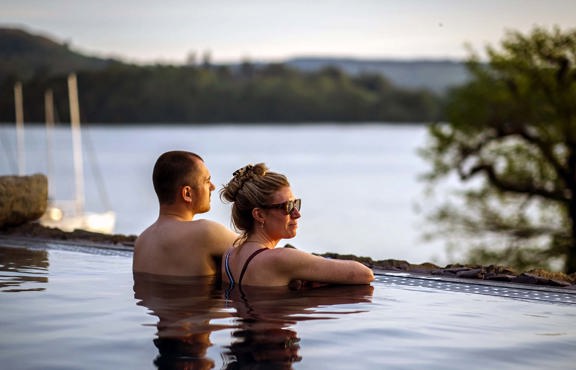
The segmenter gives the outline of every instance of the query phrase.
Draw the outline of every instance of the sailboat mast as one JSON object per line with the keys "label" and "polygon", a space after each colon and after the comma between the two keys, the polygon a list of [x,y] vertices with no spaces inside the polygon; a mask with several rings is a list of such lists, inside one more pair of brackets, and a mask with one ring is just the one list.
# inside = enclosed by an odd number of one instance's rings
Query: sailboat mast
{"label": "sailboat mast", "polygon": [[83,171],[82,144],[80,126],[80,114],[78,98],[77,80],[75,74],[70,74],[68,78],[69,104],[70,108],[71,125],[73,145],[73,155],[75,172],[76,194],[75,202],[76,204],[76,211],[79,216],[84,213],[84,176]]}
{"label": "sailboat mast", "polygon": [[52,154],[53,150],[52,145],[52,134],[55,121],[53,93],[52,88],[45,91],[44,97],[45,119],[46,127],[47,149],[47,175],[49,183],[49,190],[51,189],[50,182],[52,178],[52,174],[53,170],[52,165]]}
{"label": "sailboat mast", "polygon": [[18,170],[20,176],[24,175],[25,169],[25,163],[24,136],[24,128],[23,126],[24,122],[23,101],[22,84],[19,82],[17,82],[14,87],[15,114],[16,118],[17,149],[18,163]]}

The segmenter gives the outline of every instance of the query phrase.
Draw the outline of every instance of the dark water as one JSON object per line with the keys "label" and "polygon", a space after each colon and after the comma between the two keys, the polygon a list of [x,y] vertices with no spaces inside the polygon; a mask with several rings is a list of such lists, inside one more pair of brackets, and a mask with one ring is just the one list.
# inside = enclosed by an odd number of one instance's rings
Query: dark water
{"label": "dark water", "polygon": [[539,298],[515,288],[501,293],[492,289],[487,295],[484,288],[439,281],[418,282],[407,276],[378,276],[372,286],[332,287],[294,291],[279,289],[233,291],[228,294],[211,281],[194,279],[169,279],[131,274],[131,254],[119,252],[105,255],[95,250],[85,254],[80,247],[53,244],[34,248],[0,247],[0,362],[5,369],[150,369],[158,368],[217,369],[261,368],[270,369],[412,369],[416,368],[437,369],[569,369],[576,359],[576,305],[566,297],[557,299],[554,292],[545,293]]}
{"label": "dark water", "polygon": [[353,305],[370,302],[373,290],[372,286],[326,287],[293,291],[283,288],[273,288],[257,289],[248,287],[223,292],[212,279],[181,279],[156,277],[139,274],[135,276],[135,298],[154,315],[158,317],[156,337],[154,343],[160,353],[154,362],[158,366],[204,368],[212,368],[216,363],[206,355],[211,344],[210,337],[215,331],[226,330],[231,337],[221,350],[222,367],[228,369],[262,366],[276,368],[290,368],[291,364],[301,362],[300,347],[301,338],[293,326],[311,320],[332,320],[344,315],[366,312],[366,308],[343,307],[343,305]]}

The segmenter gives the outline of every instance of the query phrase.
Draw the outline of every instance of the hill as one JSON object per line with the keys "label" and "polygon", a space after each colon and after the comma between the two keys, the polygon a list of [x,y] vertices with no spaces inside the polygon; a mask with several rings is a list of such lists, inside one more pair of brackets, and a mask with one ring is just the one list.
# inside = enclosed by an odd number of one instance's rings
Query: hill
{"label": "hill", "polygon": [[44,122],[43,100],[45,91],[52,90],[56,101],[55,109],[59,117],[67,117],[65,75],[76,71],[81,88],[79,96],[84,122],[113,123],[156,123],[160,122],[205,123],[234,122],[262,123],[279,122],[429,122],[443,119],[442,92],[449,86],[462,82],[463,64],[455,62],[401,61],[369,61],[345,59],[294,59],[280,64],[262,63],[182,65],[155,64],[135,65],[116,60],[93,57],[71,49],[67,43],[54,41],[48,37],[31,34],[23,30],[0,28],[0,122],[14,122],[14,83],[17,79],[23,83],[24,117],[29,122]]}
{"label": "hill", "polygon": [[[30,33],[24,30],[9,28],[0,28],[0,82],[9,76],[18,76],[22,81],[38,75],[50,76],[67,73],[71,71],[87,71],[100,70],[114,63],[121,65],[121,61],[88,56],[70,49],[69,45],[64,42],[60,43],[45,36]],[[315,72],[327,67],[335,67],[350,75],[357,75],[365,73],[383,75],[393,84],[399,87],[414,89],[425,88],[438,93],[444,92],[448,87],[460,84],[467,80],[468,76],[464,63],[460,61],[442,60],[371,60],[342,58],[296,57],[285,61],[286,65],[300,71]],[[254,64],[262,66],[267,64],[261,61]],[[233,68],[239,65],[228,65]]]}
{"label": "hill", "polygon": [[30,33],[21,29],[9,28],[0,28],[0,82],[11,76],[16,76],[22,80],[27,80],[35,76],[51,76],[67,73],[71,71],[100,70],[113,63],[119,63],[113,60],[87,56],[71,50],[66,43],[59,43],[47,37]]}
{"label": "hill", "polygon": [[462,61],[440,60],[369,60],[345,58],[326,58],[303,57],[287,60],[286,65],[305,71],[316,71],[330,66],[335,67],[351,75],[358,75],[367,73],[383,75],[393,84],[400,87],[415,89],[425,88],[438,93],[446,91],[449,87],[459,85],[465,82],[470,78],[465,65]]}

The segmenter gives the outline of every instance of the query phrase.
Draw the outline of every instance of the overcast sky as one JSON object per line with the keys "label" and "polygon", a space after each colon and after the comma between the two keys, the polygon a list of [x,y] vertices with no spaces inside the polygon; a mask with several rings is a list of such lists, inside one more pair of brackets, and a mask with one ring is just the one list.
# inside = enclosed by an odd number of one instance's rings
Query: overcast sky
{"label": "overcast sky", "polygon": [[443,58],[460,59],[467,56],[466,42],[479,52],[488,44],[497,45],[507,30],[529,31],[535,25],[549,27],[557,25],[564,29],[576,26],[576,1],[566,0],[283,0],[0,0],[0,27],[24,27],[30,32],[48,35],[59,41],[69,42],[73,48],[93,55],[118,57],[135,62],[149,62],[160,61],[178,63],[184,62],[190,53],[203,54],[208,50],[215,62],[239,61],[243,59],[273,61],[298,56],[331,56],[369,58]]}

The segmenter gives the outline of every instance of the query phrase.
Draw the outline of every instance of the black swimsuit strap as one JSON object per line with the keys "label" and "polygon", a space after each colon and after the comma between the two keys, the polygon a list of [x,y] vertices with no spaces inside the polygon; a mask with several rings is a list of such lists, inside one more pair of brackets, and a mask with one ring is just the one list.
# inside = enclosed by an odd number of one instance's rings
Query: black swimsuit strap
{"label": "black swimsuit strap", "polygon": [[238,282],[238,285],[241,286],[244,275],[248,266],[248,265],[255,256],[264,251],[269,250],[269,249],[264,247],[264,248],[259,249],[252,253],[246,261],[241,272]]}

